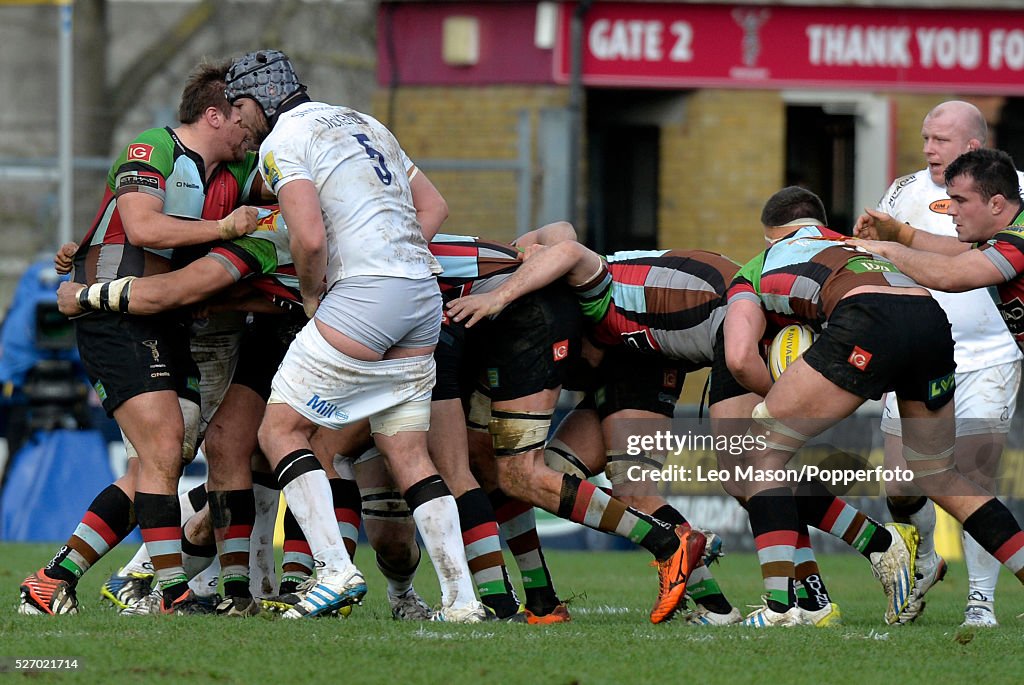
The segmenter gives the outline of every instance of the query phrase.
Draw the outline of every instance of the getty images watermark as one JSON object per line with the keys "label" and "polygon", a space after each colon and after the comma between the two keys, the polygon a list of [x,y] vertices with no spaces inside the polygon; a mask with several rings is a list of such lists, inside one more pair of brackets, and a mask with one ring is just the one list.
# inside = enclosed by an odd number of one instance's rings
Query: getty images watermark
{"label": "getty images watermark", "polygon": [[[911,482],[914,478],[913,470],[897,466],[889,468],[878,466],[872,468],[829,468],[807,463],[791,469],[765,469],[745,462],[726,468],[710,468],[700,464],[689,466],[669,464],[657,471],[641,465],[630,466],[626,472],[627,479],[634,482],[718,483],[741,482],[799,483],[817,480],[829,485],[846,486],[861,483]],[[669,431],[658,431],[648,434],[627,436],[626,455],[634,457],[653,452],[678,453],[685,451],[710,451],[740,457],[748,452],[768,449],[764,436],[695,434],[690,432],[679,434]]]}

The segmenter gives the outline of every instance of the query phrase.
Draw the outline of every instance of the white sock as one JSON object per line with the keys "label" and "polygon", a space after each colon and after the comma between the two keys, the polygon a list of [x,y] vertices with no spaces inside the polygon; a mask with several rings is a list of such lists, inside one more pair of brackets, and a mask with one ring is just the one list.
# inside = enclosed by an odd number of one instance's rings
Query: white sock
{"label": "white sock", "polygon": [[1001,564],[967,533],[963,532],[962,536],[964,555],[969,577],[969,595],[979,592],[988,601],[993,601]]}
{"label": "white sock", "polygon": [[935,506],[931,500],[927,500],[920,510],[909,516],[910,523],[917,528],[920,538],[916,556],[920,559],[927,559],[932,557],[935,553],[934,535],[936,524]]}
{"label": "white sock", "polygon": [[[189,566],[185,565],[186,573],[190,575],[189,586],[197,596],[209,596],[217,593],[219,587],[220,565],[218,557],[213,557],[202,569],[198,569],[197,573],[193,576],[190,572]],[[189,559],[207,559],[198,557],[189,557]],[[183,554],[183,562],[189,563],[185,561],[186,555]]]}
{"label": "white sock", "polygon": [[148,552],[146,545],[141,544],[132,559],[124,566],[123,570],[124,574],[133,573],[151,574],[154,572],[151,558]]}
{"label": "white sock", "polygon": [[313,558],[326,566],[322,571],[318,570],[318,575],[324,575],[345,572],[352,563],[339,530],[334,512],[332,492],[326,473],[322,470],[315,470],[303,474],[290,481],[283,489],[287,504],[307,539]]}
{"label": "white sock", "polygon": [[413,512],[413,517],[436,572],[441,586],[443,608],[450,608],[466,605],[477,600],[463,544],[457,508],[454,497],[449,494],[420,504]]}
{"label": "white sock", "polygon": [[250,591],[255,598],[265,597],[276,594],[277,584],[275,572],[274,536],[278,507],[280,500],[280,490],[266,487],[259,484],[253,484],[256,518],[251,536],[250,565]]}

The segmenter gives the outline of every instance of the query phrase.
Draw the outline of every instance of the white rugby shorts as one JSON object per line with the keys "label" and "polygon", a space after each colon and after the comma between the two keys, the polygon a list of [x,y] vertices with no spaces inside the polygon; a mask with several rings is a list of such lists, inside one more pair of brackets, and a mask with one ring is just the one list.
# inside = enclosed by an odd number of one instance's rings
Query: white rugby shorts
{"label": "white rugby shorts", "polygon": [[[1018,391],[1021,383],[1021,368],[1019,362],[1011,362],[973,371],[955,374],[956,385],[955,398],[956,435],[961,436],[991,433],[1007,433],[1016,407]],[[886,395],[882,413],[881,428],[884,433],[896,436],[902,436],[895,394],[889,391]]]}

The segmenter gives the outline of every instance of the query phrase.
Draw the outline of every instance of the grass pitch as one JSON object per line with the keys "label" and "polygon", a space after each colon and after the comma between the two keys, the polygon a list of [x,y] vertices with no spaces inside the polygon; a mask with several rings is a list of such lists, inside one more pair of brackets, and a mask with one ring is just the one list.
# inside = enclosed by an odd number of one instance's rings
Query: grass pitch
{"label": "grass pitch", "polygon": [[[364,549],[357,558],[371,587],[364,603],[347,618],[285,621],[267,616],[241,620],[211,616],[122,618],[99,600],[99,585],[132,551],[117,549],[90,571],[79,585],[81,615],[57,618],[16,615],[17,589],[21,579],[47,561],[55,548],[50,545],[0,544],[0,667],[10,668],[15,657],[78,658],[79,671],[0,673],[0,685],[6,682],[119,683],[329,683],[333,684],[498,683],[697,683],[897,684],[973,682],[996,685],[1024,682],[1024,622],[1015,617],[1024,611],[1024,589],[1004,570],[996,604],[1001,627],[990,630],[959,629],[967,583],[964,565],[953,563],[945,581],[931,591],[928,609],[916,625],[894,629],[883,624],[884,597],[865,560],[856,555],[831,555],[820,560],[833,600],[840,604],[846,625],[836,628],[749,629],[695,627],[676,622],[654,627],[646,617],[656,593],[656,575],[643,552],[547,552],[561,597],[571,597],[572,624],[549,626],[490,624],[472,626],[393,622],[389,617],[383,582]],[[713,569],[731,601],[742,608],[758,601],[761,585],[756,558],[751,554],[731,554]],[[416,586],[428,602],[438,603],[439,593],[430,564],[424,560]]]}

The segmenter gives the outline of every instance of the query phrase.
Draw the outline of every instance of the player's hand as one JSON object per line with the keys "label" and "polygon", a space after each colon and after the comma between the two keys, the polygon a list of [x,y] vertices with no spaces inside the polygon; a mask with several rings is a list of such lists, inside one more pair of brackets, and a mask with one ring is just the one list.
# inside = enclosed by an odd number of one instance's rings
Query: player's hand
{"label": "player's hand", "polygon": [[72,270],[73,264],[73,258],[78,248],[78,244],[73,242],[69,242],[62,245],[58,250],[54,257],[54,267],[56,272],[61,275],[66,275]]}
{"label": "player's hand", "polygon": [[447,304],[447,313],[449,318],[455,322],[465,322],[465,327],[469,328],[483,319],[500,313],[507,305],[493,292],[460,297]]}
{"label": "player's hand", "polygon": [[860,215],[855,222],[854,231],[854,237],[872,240],[902,242],[901,237],[905,238],[904,232],[912,229],[906,224],[895,219],[886,213],[870,209],[864,209],[865,213]]}
{"label": "player's hand", "polygon": [[84,312],[78,301],[79,294],[85,287],[83,284],[66,281],[60,284],[57,291],[57,302],[59,311],[68,317],[83,314]]}
{"label": "player's hand", "polygon": [[525,249],[521,249],[520,261],[524,262],[541,252],[549,248],[546,246],[538,243],[527,246]]}
{"label": "player's hand", "polygon": [[257,208],[249,206],[243,206],[237,208],[226,217],[218,221],[218,229],[221,240],[230,240],[247,235],[256,230],[257,224],[258,212]]}
{"label": "player's hand", "polygon": [[868,240],[857,238],[852,238],[846,241],[847,244],[877,255],[888,258],[890,249],[893,245],[893,241]]}

